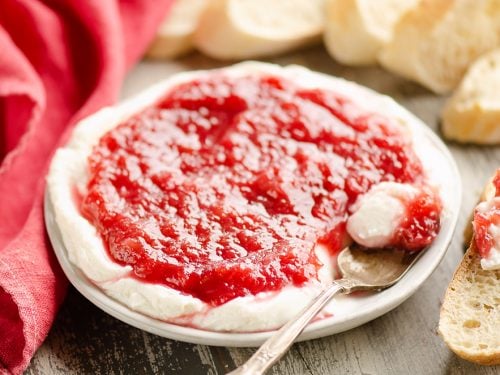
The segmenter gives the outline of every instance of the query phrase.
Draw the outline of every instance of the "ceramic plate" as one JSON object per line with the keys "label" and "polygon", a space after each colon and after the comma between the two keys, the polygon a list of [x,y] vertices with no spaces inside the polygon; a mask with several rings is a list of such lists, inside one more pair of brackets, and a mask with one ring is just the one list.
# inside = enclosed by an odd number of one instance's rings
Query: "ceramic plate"
{"label": "ceramic plate", "polygon": [[[382,292],[357,296],[341,296],[334,299],[335,315],[311,323],[299,337],[299,341],[327,336],[354,328],[376,318],[393,309],[407,299],[425,282],[441,261],[450,243],[457,220],[461,199],[461,180],[455,163],[449,152],[442,142],[432,131],[425,127],[423,131],[425,137],[437,150],[441,157],[441,180],[445,183],[446,199],[441,231],[432,245],[401,281],[394,286]],[[104,311],[122,321],[143,330],[172,339],[193,343],[223,346],[258,346],[270,336],[273,332],[241,333],[221,333],[180,326],[153,319],[133,311],[106,295],[83,275],[69,260],[59,229],[55,222],[53,209],[47,193],[45,199],[45,217],[47,230],[58,260],[64,272],[75,288],[89,300]]]}

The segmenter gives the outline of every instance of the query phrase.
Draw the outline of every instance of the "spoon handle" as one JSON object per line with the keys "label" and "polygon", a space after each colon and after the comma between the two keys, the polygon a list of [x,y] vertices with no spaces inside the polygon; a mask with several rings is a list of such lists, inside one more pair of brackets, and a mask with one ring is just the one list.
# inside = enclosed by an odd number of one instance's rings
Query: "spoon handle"
{"label": "spoon handle", "polygon": [[303,310],[277,331],[257,350],[247,362],[227,375],[253,375],[262,374],[284,355],[297,337],[304,329],[307,325],[322,309],[331,299],[335,294],[348,292],[351,290],[350,286],[351,282],[345,279],[340,279],[333,282],[329,287],[325,289],[306,306]]}

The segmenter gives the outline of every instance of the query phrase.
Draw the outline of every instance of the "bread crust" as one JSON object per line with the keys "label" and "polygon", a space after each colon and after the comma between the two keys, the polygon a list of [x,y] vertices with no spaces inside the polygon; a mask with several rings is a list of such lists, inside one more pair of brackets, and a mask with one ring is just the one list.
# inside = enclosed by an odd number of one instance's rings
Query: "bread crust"
{"label": "bread crust", "polygon": [[[489,324],[493,324],[493,334],[497,331],[497,337],[500,335],[499,303],[493,305],[483,304],[479,295],[471,293],[470,289],[475,287],[481,281],[477,279],[490,279],[492,283],[487,283],[484,288],[493,295],[500,297],[499,283],[500,277],[500,270],[483,270],[480,263],[481,259],[476,247],[472,224],[467,227],[464,235],[467,239],[469,233],[470,245],[456,271],[446,291],[440,313],[439,327],[438,332],[450,349],[463,359],[483,365],[500,365],[500,346],[497,341],[496,346],[481,349],[472,347],[468,348],[457,343],[454,336],[460,329],[464,332],[471,329],[478,330],[476,334],[480,336],[491,328]],[[490,180],[483,192],[480,201],[491,199],[495,194],[495,190]],[[470,316],[466,316],[470,308],[465,304],[470,302],[466,296],[473,296],[479,299],[478,305]],[[478,326],[467,326],[468,318],[473,322],[485,323]],[[457,304],[464,308],[457,312]]]}
{"label": "bread crust", "polygon": [[146,57],[153,59],[171,59],[180,57],[190,52],[194,49],[193,40],[193,36],[198,24],[198,21],[209,0],[176,0],[172,6],[166,18],[161,25],[158,30],[155,38],[150,45],[146,53]]}
{"label": "bread crust", "polygon": [[[500,364],[500,348],[496,348],[496,350],[492,350],[480,352],[476,352],[468,351],[464,348],[455,344],[449,336],[447,330],[443,325],[443,316],[448,315],[453,316],[455,312],[450,302],[462,297],[461,293],[463,286],[469,283],[468,280],[477,268],[481,268],[480,263],[480,257],[476,249],[474,238],[469,248],[465,254],[453,277],[453,278],[446,291],[440,313],[439,333],[450,349],[463,359],[476,363],[484,365],[496,365]],[[482,272],[491,272],[492,277],[498,277],[500,271],[486,271],[482,270]],[[497,327],[497,328],[500,335],[500,327]]]}
{"label": "bread crust", "polygon": [[[322,4],[321,0],[294,1],[294,2],[281,1],[267,2],[267,7],[263,8],[261,2],[247,2],[232,0],[211,0],[199,20],[198,26],[193,37],[193,42],[196,48],[208,56],[222,60],[246,59],[277,55],[301,47],[318,43],[324,28]],[[288,20],[287,22],[296,22],[301,19],[305,20],[307,25],[297,30],[290,23],[286,26],[275,25],[270,33],[270,19],[265,22],[257,15],[248,12],[248,8],[263,9],[274,17],[279,14],[279,20]],[[291,8],[295,14],[290,14]],[[295,8],[290,7],[295,4]]]}
{"label": "bread crust", "polygon": [[497,48],[481,56],[470,65],[460,84],[446,103],[441,114],[443,135],[448,139],[463,143],[494,144],[500,144],[500,106],[497,99],[498,88],[500,84],[500,49]]}
{"label": "bread crust", "polygon": [[373,0],[326,0],[325,5],[326,20],[324,36],[325,45],[331,56],[343,64],[350,65],[376,65],[378,52],[392,37],[393,29],[399,18],[409,10],[417,5],[418,0],[381,0],[374,6]]}
{"label": "bread crust", "polygon": [[468,66],[481,55],[497,47],[500,40],[500,35],[498,27],[500,4],[483,0],[423,0],[403,16],[395,26],[393,39],[379,52],[378,59],[382,66],[393,72],[420,83],[435,92],[441,94],[448,93],[458,85]]}

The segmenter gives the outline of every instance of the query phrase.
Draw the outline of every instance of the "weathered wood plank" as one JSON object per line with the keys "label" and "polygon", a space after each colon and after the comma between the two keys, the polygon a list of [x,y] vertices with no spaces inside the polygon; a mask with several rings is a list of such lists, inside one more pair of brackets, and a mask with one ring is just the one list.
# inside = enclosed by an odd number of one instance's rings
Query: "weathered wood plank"
{"label": "weathered wood plank", "polygon": [[[440,304],[448,282],[463,253],[462,231],[485,182],[500,163],[500,147],[488,148],[450,144],[450,149],[458,164],[464,186],[462,212],[454,240],[447,254],[436,271],[412,297],[398,308],[374,321],[345,333],[293,345],[291,351],[271,370],[273,374],[489,374],[499,374],[500,368],[476,366],[460,359],[450,352],[436,333]],[[75,291],[71,290],[50,335],[33,360],[26,374],[121,374],[125,373],[222,374],[242,363],[253,353],[253,349],[208,347],[177,342],[142,332],[110,317],[92,305]],[[272,60],[283,65],[292,63],[304,65],[316,70],[350,79],[393,97],[423,120],[434,130],[439,132],[439,114],[444,98],[435,95],[416,85],[398,78],[376,67],[354,69],[335,64],[320,46],[277,58]],[[206,57],[195,54],[174,62],[144,62],[130,73],[123,90],[123,97],[127,97],[162,78],[181,70],[211,68],[223,65]]]}
{"label": "weathered wood plank", "polygon": [[[33,360],[27,374],[118,374],[125,373],[142,374],[157,373],[180,374],[211,374],[224,373],[220,358],[225,356],[227,361],[232,361],[226,348],[216,348],[222,354],[214,355],[211,348],[206,346],[187,344],[167,339],[144,332],[119,321],[99,310],[73,289],[71,289],[50,335]],[[230,362],[227,367],[233,367],[234,363]],[[217,363],[214,358],[219,359]]]}

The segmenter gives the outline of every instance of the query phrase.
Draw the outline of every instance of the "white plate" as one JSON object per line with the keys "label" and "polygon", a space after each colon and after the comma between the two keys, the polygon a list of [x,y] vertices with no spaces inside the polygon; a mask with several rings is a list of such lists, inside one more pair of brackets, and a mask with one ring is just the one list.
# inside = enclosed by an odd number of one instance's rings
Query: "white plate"
{"label": "white plate", "polygon": [[[333,316],[311,323],[299,337],[298,341],[322,337],[351,329],[374,319],[395,308],[413,294],[431,274],[441,261],[450,243],[457,220],[461,201],[461,180],[455,163],[446,147],[432,131],[426,128],[422,131],[426,139],[437,149],[446,167],[443,171],[446,175],[446,208],[440,232],[432,245],[402,280],[394,286],[382,292],[356,297],[349,296],[336,298],[337,313]],[[180,326],[153,319],[131,310],[105,294],[85,277],[69,260],[59,229],[56,224],[50,199],[46,193],[45,200],[45,218],[47,230],[59,262],[65,274],[76,289],[89,300],[104,311],[122,321],[143,330],[168,338],[193,343],[223,346],[258,346],[270,336],[273,332],[241,333],[221,333]]]}

